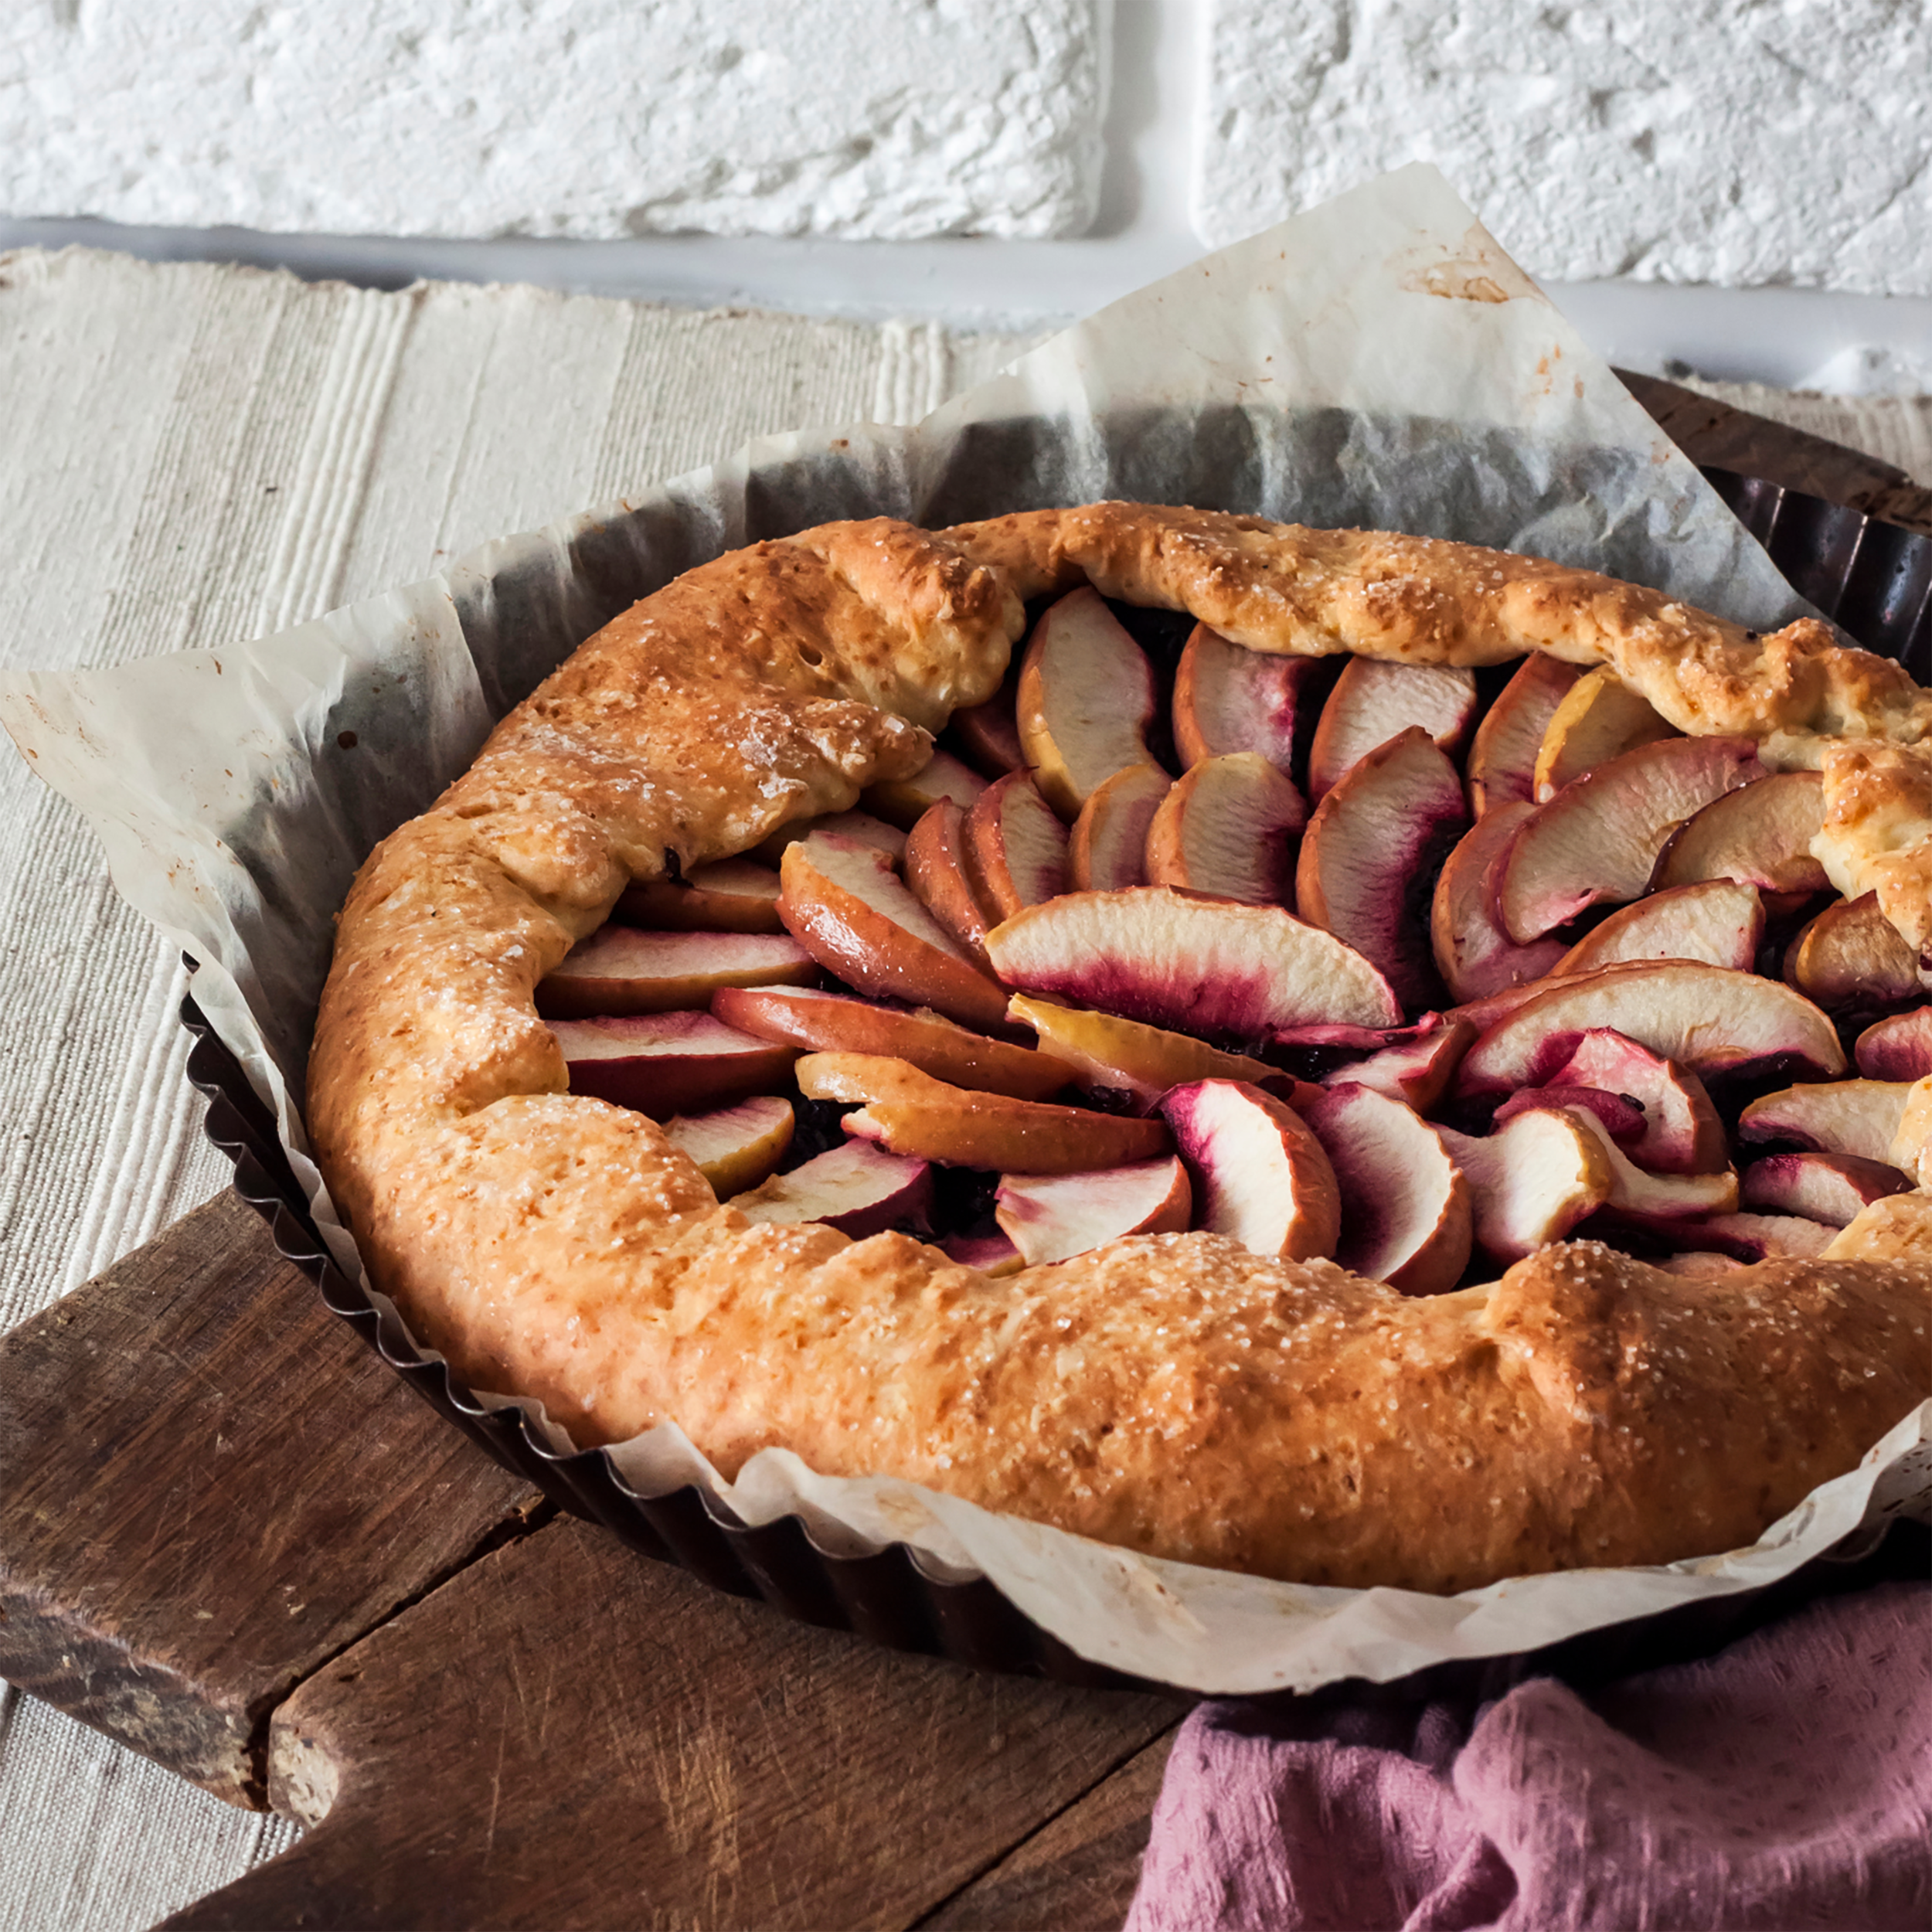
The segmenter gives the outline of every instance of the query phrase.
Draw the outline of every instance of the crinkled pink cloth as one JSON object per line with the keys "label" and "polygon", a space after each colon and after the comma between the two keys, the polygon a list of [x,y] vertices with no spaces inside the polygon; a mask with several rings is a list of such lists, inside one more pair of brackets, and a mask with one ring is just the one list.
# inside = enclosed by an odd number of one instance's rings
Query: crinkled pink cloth
{"label": "crinkled pink cloth", "polygon": [[1407,1928],[1407,1932],[1765,1927],[1922,1932],[1932,1927],[1932,1587],[1899,1582],[1815,1604],[1708,1659],[1635,1675],[1586,1699],[1550,1678],[1529,1681],[1478,1710],[1445,1702],[1409,1707],[1338,1696],[1202,1705],[1182,1728],[1167,1770],[1128,1932],[1287,1932],[1289,1928]]}

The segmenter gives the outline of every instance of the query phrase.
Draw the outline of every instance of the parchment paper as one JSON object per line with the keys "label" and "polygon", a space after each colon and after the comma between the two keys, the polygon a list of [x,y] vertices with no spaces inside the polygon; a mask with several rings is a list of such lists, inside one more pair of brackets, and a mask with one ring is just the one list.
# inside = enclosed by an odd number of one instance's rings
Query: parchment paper
{"label": "parchment paper", "polygon": [[[929,524],[1107,497],[1192,503],[1310,522],[1396,528],[1489,544],[1607,570],[1767,629],[1805,608],[1713,493],[1432,169],[1411,166],[1115,303],[910,430],[871,426],[770,437],[642,496],[492,545],[446,573],[243,648],[180,654],[98,673],[15,676],[0,689],[0,719],[43,777],[83,810],[101,838],[122,896],[199,961],[195,996],[275,1115],[320,1229],[352,1275],[361,1266],[307,1155],[298,1107],[312,1019],[329,957],[332,915],[368,849],[464,769],[493,721],[610,617],[685,569],[739,545],[838,517],[886,513]],[[1767,1583],[1889,1512],[1932,1508],[1932,1403],[1746,1550],[1661,1568],[1563,1573],[1447,1597],[1291,1587],[1131,1555],[895,1480],[819,1478],[787,1452],[765,1452],[727,1484],[672,1427],[613,1451],[628,1480],[648,1494],[699,1480],[751,1522],[800,1510],[825,1546],[845,1551],[903,1539],[940,1573],[985,1573],[1026,1614],[1082,1655],[1143,1677],[1210,1692],[1308,1688],[1348,1675],[1386,1681],[1442,1659],[1512,1653],[1686,1601]]]}

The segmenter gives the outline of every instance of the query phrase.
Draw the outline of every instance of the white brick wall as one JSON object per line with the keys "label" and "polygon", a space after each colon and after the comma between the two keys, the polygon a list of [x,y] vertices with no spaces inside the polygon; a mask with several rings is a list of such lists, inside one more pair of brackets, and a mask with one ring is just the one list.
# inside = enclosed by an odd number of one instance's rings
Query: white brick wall
{"label": "white brick wall", "polygon": [[1107,0],[0,0],[0,211],[13,216],[90,214],[131,223],[422,236],[521,233],[606,237],[675,230],[886,239],[968,233],[1036,238],[1081,232],[1093,218],[1100,175]]}
{"label": "white brick wall", "polygon": [[1228,242],[1410,158],[1434,161],[1526,267],[1553,279],[1629,277],[1747,285],[1785,283],[1900,294],[1932,293],[1932,7],[1923,0],[1216,0],[1194,186],[1194,221],[1205,240]]}

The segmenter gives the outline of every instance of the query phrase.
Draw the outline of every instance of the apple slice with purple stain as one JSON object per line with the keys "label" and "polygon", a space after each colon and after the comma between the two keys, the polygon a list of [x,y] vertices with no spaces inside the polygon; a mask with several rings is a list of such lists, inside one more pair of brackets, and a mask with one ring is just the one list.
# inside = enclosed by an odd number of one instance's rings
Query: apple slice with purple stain
{"label": "apple slice with purple stain", "polygon": [[1468,740],[1478,708],[1474,672],[1459,667],[1392,662],[1357,655],[1349,658],[1327,698],[1310,747],[1307,789],[1311,802],[1318,802],[1357,761],[1411,728],[1420,729],[1447,757],[1457,755]]}
{"label": "apple slice with purple stain", "polygon": [[716,990],[729,986],[808,984],[817,977],[818,965],[811,954],[790,936],[730,932],[658,932],[608,923],[580,942],[535,989],[536,1010],[547,1019],[630,1015],[702,1008]]}
{"label": "apple slice with purple stain", "polygon": [[730,1204],[753,1222],[791,1225],[818,1221],[858,1240],[899,1226],[928,1228],[934,1194],[930,1166],[923,1160],[900,1157],[859,1140],[828,1151],[736,1197]]}
{"label": "apple slice with purple stain", "polygon": [[1335,1174],[1321,1139],[1294,1109],[1249,1082],[1210,1078],[1177,1087],[1161,1104],[1188,1170],[1195,1179],[1199,1227],[1235,1240],[1257,1255],[1298,1260],[1332,1256],[1342,1230],[1342,1200]]}
{"label": "apple slice with purple stain", "polygon": [[1145,873],[1148,883],[1200,890],[1251,904],[1287,903],[1294,891],[1292,842],[1307,824],[1307,808],[1294,784],[1274,764],[1257,752],[1225,753],[1197,762],[1167,791],[1150,820],[1146,835]]}
{"label": "apple slice with purple stain", "polygon": [[549,1026],[563,1053],[572,1091],[647,1114],[661,1121],[696,1111],[719,1107],[785,1083],[798,1050],[743,1032],[702,1011],[688,1010],[551,1021]]}
{"label": "apple slice with purple stain", "polygon": [[1552,970],[1563,975],[1586,972],[1628,961],[1666,958],[1699,961],[1741,971],[1753,971],[1764,932],[1764,913],[1757,888],[1719,879],[1658,890],[1612,913],[1566,952]]}

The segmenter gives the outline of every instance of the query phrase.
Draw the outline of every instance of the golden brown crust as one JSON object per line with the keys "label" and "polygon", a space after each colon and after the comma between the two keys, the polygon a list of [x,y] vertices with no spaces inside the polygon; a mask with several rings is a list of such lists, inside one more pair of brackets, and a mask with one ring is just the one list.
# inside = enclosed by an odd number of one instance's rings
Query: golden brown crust
{"label": "golden brown crust", "polygon": [[1879,909],[1919,955],[1923,969],[1932,972],[1932,743],[1910,746],[1879,743],[1840,743],[1825,747],[1821,763],[1825,804],[1822,828],[1811,845],[1833,884],[1848,900],[1876,892]]}
{"label": "golden brown crust", "polygon": [[[560,1049],[531,1003],[536,981],[604,916],[626,880],[750,846],[785,818],[849,805],[862,784],[916,769],[927,739],[887,705],[930,726],[995,688],[1020,624],[1015,586],[1061,582],[1051,546],[1009,583],[961,542],[877,524],[830,526],[695,570],[609,625],[497,729],[471,773],[371,856],[345,906],[311,1065],[308,1122],[320,1161],[376,1280],[473,1386],[539,1396],[581,1441],[617,1440],[672,1416],[728,1473],[763,1447],[784,1444],[826,1474],[889,1473],[1144,1551],[1312,1581],[1451,1589],[1566,1564],[1660,1561],[1743,1543],[1820,1480],[1844,1468],[1932,1385],[1922,1338],[1932,1272],[1922,1253],[1840,1264],[1771,1264],[1710,1281],[1680,1280],[1587,1245],[1546,1250],[1489,1288],[1413,1301],[1325,1263],[1268,1262],[1212,1235],[1149,1236],[996,1281],[899,1235],[855,1243],[826,1227],[755,1225],[726,1205],[648,1118],[568,1093]],[[1006,519],[1008,548],[1048,526]]]}

